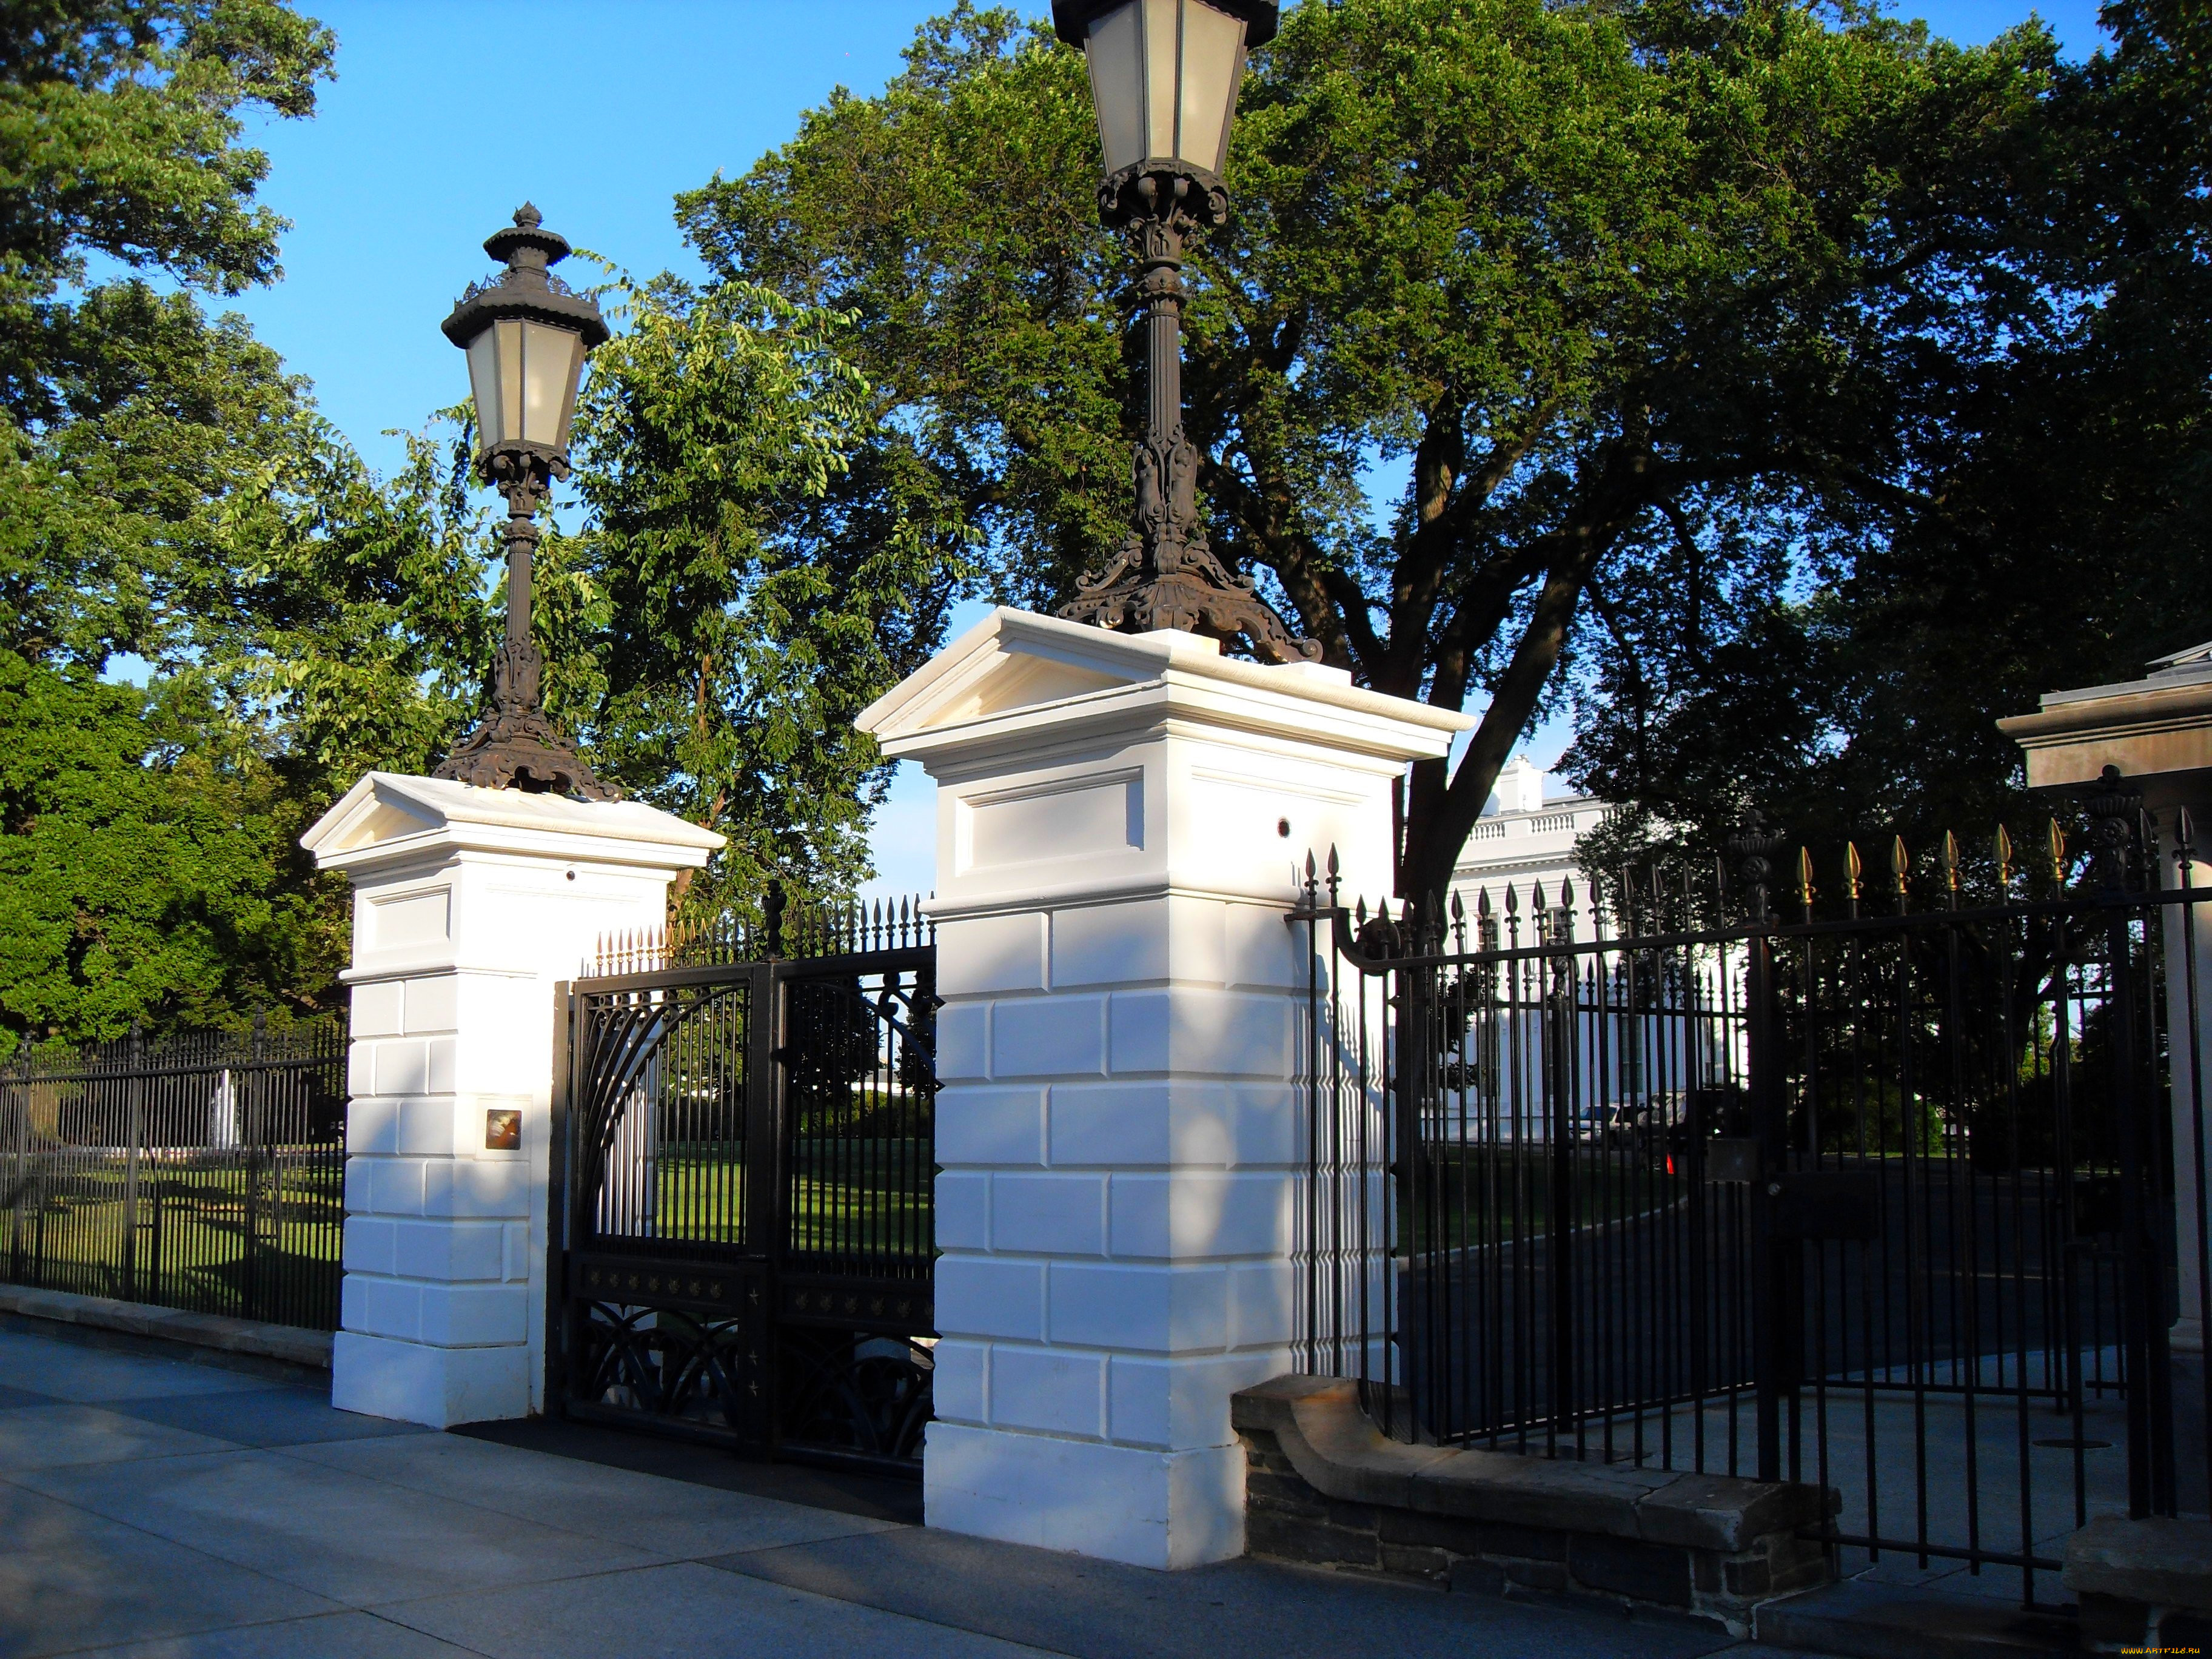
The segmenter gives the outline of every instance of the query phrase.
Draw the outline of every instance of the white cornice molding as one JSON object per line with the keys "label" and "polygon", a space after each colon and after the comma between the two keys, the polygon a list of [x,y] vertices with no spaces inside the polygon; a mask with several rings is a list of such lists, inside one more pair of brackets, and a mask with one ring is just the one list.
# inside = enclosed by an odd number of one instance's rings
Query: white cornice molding
{"label": "white cornice molding", "polygon": [[1394,764],[1444,755],[1455,734],[1477,725],[1476,717],[1353,687],[1345,672],[1316,665],[1265,665],[1221,657],[1217,642],[1171,629],[1132,635],[1001,607],[860,715],[855,725],[875,736],[886,755],[923,761],[934,772],[975,757],[1027,747],[1043,738],[1058,745],[1129,734],[1181,719],[1209,729],[1291,739]]}
{"label": "white cornice molding", "polygon": [[726,838],[638,801],[586,802],[508,789],[489,789],[452,781],[373,771],[366,775],[301,837],[301,845],[315,857],[319,868],[351,871],[411,861],[435,861],[458,854],[501,855],[543,861],[566,859],[668,870],[701,867]]}

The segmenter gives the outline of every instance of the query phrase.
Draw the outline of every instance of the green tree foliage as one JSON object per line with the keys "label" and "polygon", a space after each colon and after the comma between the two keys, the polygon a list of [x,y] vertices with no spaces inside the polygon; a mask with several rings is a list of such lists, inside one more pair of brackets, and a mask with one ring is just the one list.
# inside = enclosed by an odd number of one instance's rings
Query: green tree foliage
{"label": "green tree foliage", "polygon": [[[0,1051],[26,1037],[115,1036],[135,1020],[223,1018],[287,982],[323,983],[299,883],[287,890],[289,805],[282,778],[252,745],[234,742],[207,691],[183,677],[216,643],[202,602],[221,586],[226,505],[256,476],[281,467],[299,445],[304,394],[235,318],[209,319],[196,295],[234,294],[276,276],[277,219],[252,200],[266,159],[239,141],[248,109],[304,116],[331,62],[328,33],[274,0],[27,0],[0,15],[0,717],[7,754],[0,799]],[[99,681],[117,658],[137,656],[155,670],[149,690]]]}
{"label": "green tree foliage", "polygon": [[241,109],[257,106],[293,118],[313,112],[315,83],[329,73],[333,41],[327,30],[273,0],[15,0],[0,17],[0,400],[21,424],[58,418],[71,405],[65,378],[94,368],[112,347],[80,331],[86,313],[77,302],[93,258],[136,270],[155,270],[200,291],[233,295],[276,276],[279,219],[251,199],[268,166],[264,153],[240,143]]}
{"label": "green tree foliage", "polygon": [[165,706],[137,687],[100,683],[79,665],[56,668],[0,651],[0,1058],[25,1036],[112,1036],[152,1012],[183,1023],[219,1023],[252,1002],[270,973],[314,973],[312,896],[290,874],[285,833],[299,826],[279,779],[265,767],[233,764],[190,736],[194,711],[176,698]]}
{"label": "green tree foliage", "polygon": [[587,515],[578,536],[550,541],[544,559],[555,661],[552,706],[589,737],[592,763],[657,805],[731,837],[703,884],[687,884],[687,906],[750,908],[771,873],[803,895],[844,892],[866,872],[865,820],[887,776],[873,742],[851,728],[854,715],[922,662],[940,640],[947,602],[963,573],[965,532],[902,443],[875,430],[870,387],[836,349],[846,319],[739,281],[696,290],[665,278],[643,287],[618,283],[620,332],[595,354],[577,416],[575,489]]}
{"label": "green tree foliage", "polygon": [[[465,410],[413,440],[399,474],[380,479],[315,412],[307,391],[235,316],[209,317],[200,301],[275,279],[278,222],[252,198],[267,163],[240,139],[247,107],[306,116],[333,46],[326,31],[274,0],[82,0],[11,9],[0,25],[0,716],[10,755],[0,795],[0,1054],[23,1040],[109,1038],[129,1028],[323,1012],[337,1005],[349,928],[344,884],[315,876],[295,843],[308,823],[366,769],[428,772],[477,712],[502,623],[486,493],[475,482]],[[769,869],[818,894],[846,890],[866,866],[860,832],[884,768],[850,718],[934,647],[964,538],[928,476],[873,430],[867,390],[833,344],[842,319],[733,283],[695,294],[667,281],[619,292],[629,328],[594,362],[577,431],[578,533],[547,538],[537,619],[556,710],[576,728],[605,776],[733,838],[691,902],[750,902]],[[144,685],[106,684],[121,665]]]}
{"label": "green tree foliage", "polygon": [[2201,8],[2155,1],[2107,8],[2112,48],[2044,71],[2047,89],[1957,182],[1952,204],[1916,207],[1881,228],[1878,256],[1905,272],[1905,307],[1885,321],[1893,464],[1807,510],[1754,498],[1685,513],[1631,539],[1607,603],[1570,771],[1589,787],[1640,806],[1586,852],[1607,863],[1656,834],[1717,843],[1744,810],[1757,808],[1822,852],[1820,879],[1833,884],[1835,843],[1900,832],[1920,851],[1949,827],[1980,860],[2001,819],[2023,847],[2037,843],[2044,805],[2027,800],[2019,749],[1994,726],[2054,688],[2133,679],[2152,657],[2212,638],[2212,240],[2209,240],[2212,25]]}
{"label": "green tree foliage", "polygon": [[216,514],[216,556],[192,607],[202,651],[178,673],[215,703],[233,729],[259,743],[299,795],[319,810],[370,768],[425,774],[441,757],[477,706],[488,665],[504,631],[489,593],[493,568],[488,510],[473,487],[465,411],[455,410],[429,432],[407,437],[407,465],[388,481],[369,474],[350,447],[319,419],[302,411],[292,422],[293,447],[283,461],[239,479]]}
{"label": "green tree foliage", "polygon": [[[1247,77],[1229,169],[1235,216],[1192,260],[1188,416],[1214,540],[1365,684],[1450,707],[1486,697],[1485,720],[1461,762],[1417,767],[1409,794],[1406,887],[1440,888],[1516,738],[1561,688],[1587,597],[1620,592],[1662,527],[1761,510],[1792,521],[1894,490],[1913,424],[1923,309],[1978,314],[1996,332],[2024,282],[1972,270],[1973,239],[2053,71],[2049,38],[2033,29],[1965,52],[1852,9],[1838,15],[1777,1],[1544,3],[1542,0],[1351,0],[1297,7]],[[750,173],[680,198],[684,226],[718,270],[855,314],[855,357],[897,431],[990,535],[1000,589],[1035,603],[1059,598],[1118,536],[1133,431],[1127,256],[1095,222],[1096,141],[1080,58],[1007,12],[961,7],[921,30],[902,76],[879,98],[836,97]],[[1938,267],[1909,251],[1923,236],[1947,250]],[[1376,501],[1378,465],[1403,488]]]}

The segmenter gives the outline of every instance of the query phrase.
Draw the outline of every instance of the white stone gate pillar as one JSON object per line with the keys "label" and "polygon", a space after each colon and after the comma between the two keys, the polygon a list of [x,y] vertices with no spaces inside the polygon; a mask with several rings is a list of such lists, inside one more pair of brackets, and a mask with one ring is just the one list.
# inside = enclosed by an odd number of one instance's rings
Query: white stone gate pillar
{"label": "white stone gate pillar", "polygon": [[[2158,828],[2166,885],[2203,887],[2212,878],[2212,643],[2154,661],[2142,680],[2045,694],[2039,712],[1998,720],[1998,728],[2022,745],[2030,787],[2055,793],[2081,794],[2095,786],[2105,766],[2117,766],[2131,787],[2140,790]],[[2200,1312],[2205,1264],[2198,1247],[2197,1143],[2212,1139],[2212,1087],[2198,1093],[2193,1069],[2212,1049],[2212,904],[2197,904],[2187,929],[2179,908],[2167,911],[2165,934],[2168,1000],[2167,1029],[2177,1035],[2168,1054],[2176,1186],[2175,1242],[2179,1313],[2169,1340],[2185,1366],[2203,1366],[2206,1337]],[[2179,1039],[2191,1026],[2184,938],[2194,934],[2198,1002],[2194,1043]],[[2186,809],[2198,837],[2185,873],[2177,854],[2180,810]],[[2183,1411],[2201,1410],[2202,1385],[2177,1388],[2177,1402]]]}
{"label": "white stone gate pillar", "polygon": [[1306,969],[1303,932],[1285,924],[1306,853],[1337,847],[1351,890],[1389,891],[1391,781],[1411,758],[1441,755],[1469,718],[1354,689],[1337,669],[1263,666],[1223,658],[1212,641],[1172,630],[1131,636],[1001,608],[860,717],[890,755],[919,760],[938,782],[939,1053],[935,1409],[924,1463],[929,1525],[1159,1567],[1188,1566],[1243,1553],[1244,1463],[1228,1417],[1235,1390],[1290,1370],[1304,1112],[1296,1081]]}
{"label": "white stone gate pillar", "polygon": [[342,1328],[334,1340],[332,1401],[338,1407],[435,1425],[522,1416],[543,1403],[550,1099],[556,984],[574,977],[605,933],[664,925],[666,890],[677,870],[701,866],[723,838],[638,802],[597,803],[374,772],[367,775],[301,839],[321,868],[345,871],[354,885],[351,1039]]}

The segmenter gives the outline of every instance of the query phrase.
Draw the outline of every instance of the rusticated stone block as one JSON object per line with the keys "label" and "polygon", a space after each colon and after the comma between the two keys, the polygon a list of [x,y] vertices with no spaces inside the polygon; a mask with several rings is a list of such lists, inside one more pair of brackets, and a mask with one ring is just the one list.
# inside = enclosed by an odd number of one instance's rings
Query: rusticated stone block
{"label": "rusticated stone block", "polygon": [[1570,1584],[1567,1567],[1558,1562],[1513,1560],[1502,1564],[1507,1582],[1511,1585],[1551,1592],[1565,1591]]}
{"label": "rusticated stone block", "polygon": [[[1830,1513],[1833,1496],[1817,1488],[1488,1451],[1406,1446],[1386,1439],[1361,1413],[1354,1384],[1293,1376],[1238,1394],[1232,1407],[1252,1467],[1248,1501],[1253,1553],[1449,1583],[1455,1589],[1577,1594],[1694,1612],[1744,1636],[1757,1602],[1825,1582],[1831,1566],[1823,1547],[1795,1534]],[[1272,1467],[1279,1457],[1297,1471],[1293,1478]]]}
{"label": "rusticated stone block", "polygon": [[[1762,1555],[1747,1555],[1722,1562],[1723,1587],[1729,1596],[1744,1601],[1753,1601],[1770,1595],[1773,1589],[1771,1564]],[[1711,1589],[1709,1584],[1699,1588]]]}
{"label": "rusticated stone block", "polygon": [[1375,1506],[1331,1500],[1326,1505],[1328,1522],[1337,1527],[1373,1534],[1378,1532],[1378,1513]]}
{"label": "rusticated stone block", "polygon": [[1298,1478],[1264,1473],[1247,1474],[1247,1499],[1252,1504],[1324,1522],[1328,1518],[1328,1503]]}
{"label": "rusticated stone block", "polygon": [[1577,1536],[1569,1547],[1568,1566],[1576,1582],[1587,1588],[1661,1605],[1684,1607],[1692,1605],[1692,1580],[1687,1552],[1678,1547],[1601,1537]]}
{"label": "rusticated stone block", "polygon": [[1274,1435],[1262,1431],[1240,1431],[1239,1438],[1245,1449],[1249,1467],[1274,1474],[1296,1475],[1295,1466],[1282,1451]]}
{"label": "rusticated stone block", "polygon": [[1539,1528],[1489,1523],[1481,1527],[1482,1553],[1493,1556],[1565,1561],[1568,1559],[1569,1534]]}
{"label": "rusticated stone block", "polygon": [[1830,1561],[1826,1546],[1817,1540],[1790,1535],[1778,1535],[1765,1540],[1765,1549],[1770,1563],[1770,1595],[1784,1595],[1825,1583],[1830,1575]]}
{"label": "rusticated stone block", "polygon": [[2079,1594],[2116,1598],[2154,1607],[2212,1612],[2212,1522],[2168,1518],[2130,1519],[2106,1515],[2067,1539],[2062,1582]]}
{"label": "rusticated stone block", "polygon": [[[1378,1511],[1378,1534],[1385,1542],[1441,1548],[1459,1555],[1474,1556],[1486,1553],[1486,1529],[1474,1522],[1453,1516],[1437,1516],[1407,1510],[1385,1510]],[[1534,1552],[1509,1551],[1505,1553],[1530,1553]]]}
{"label": "rusticated stone block", "polygon": [[1638,1536],[1651,1542],[1730,1553],[1748,1549],[1759,1537],[1821,1522],[1828,1513],[1828,1495],[1815,1486],[1794,1483],[1764,1483],[1736,1477],[1682,1473],[1636,1503]]}
{"label": "rusticated stone block", "polygon": [[1261,1510],[1247,1513],[1248,1549],[1255,1554],[1317,1565],[1380,1568],[1378,1543],[1371,1533],[1358,1533],[1332,1527],[1324,1522]]}
{"label": "rusticated stone block", "polygon": [[1384,1542],[1380,1545],[1379,1558],[1382,1571],[1395,1574],[1438,1581],[1448,1579],[1455,1558],[1447,1550],[1418,1546],[1404,1546]]}

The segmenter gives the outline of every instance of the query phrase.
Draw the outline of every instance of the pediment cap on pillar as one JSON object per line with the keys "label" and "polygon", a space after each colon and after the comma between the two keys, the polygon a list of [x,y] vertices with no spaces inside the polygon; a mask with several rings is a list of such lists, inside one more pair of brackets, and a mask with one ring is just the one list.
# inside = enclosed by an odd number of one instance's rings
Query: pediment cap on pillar
{"label": "pediment cap on pillar", "polygon": [[640,801],[590,802],[512,789],[495,789],[447,780],[374,771],[366,774],[303,835],[300,842],[322,868],[349,871],[455,851],[495,853],[672,870],[701,867],[726,838]]}
{"label": "pediment cap on pillar", "polygon": [[2212,644],[2204,644],[2154,659],[2141,679],[2046,692],[2037,712],[1998,720],[1996,726],[2022,747],[2030,789],[2063,795],[2094,787],[2106,764],[2114,766],[2142,791],[2153,810],[2186,803],[2196,812],[2212,801]]}
{"label": "pediment cap on pillar", "polygon": [[1356,687],[1346,671],[1317,664],[1267,665],[1223,656],[1218,641],[1180,630],[1126,634],[1000,606],[860,714],[857,727],[875,736],[886,756],[924,760],[996,749],[1011,749],[1088,729],[1107,732],[1171,720],[1273,735],[1370,757],[1407,761],[1445,755],[1454,736],[1478,723],[1473,716]]}

